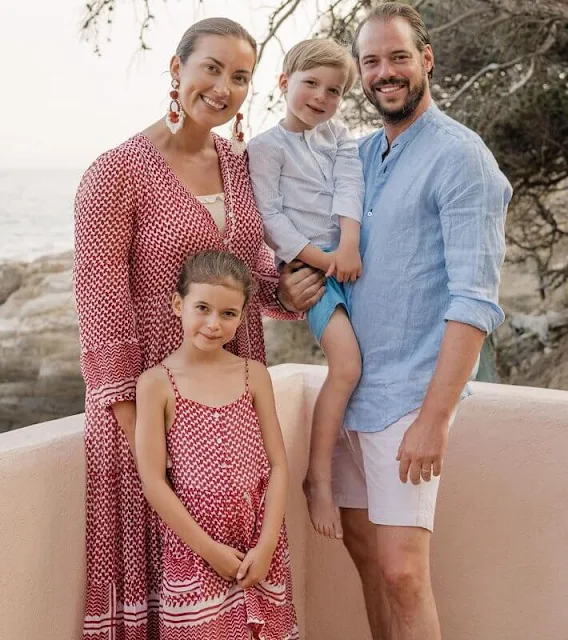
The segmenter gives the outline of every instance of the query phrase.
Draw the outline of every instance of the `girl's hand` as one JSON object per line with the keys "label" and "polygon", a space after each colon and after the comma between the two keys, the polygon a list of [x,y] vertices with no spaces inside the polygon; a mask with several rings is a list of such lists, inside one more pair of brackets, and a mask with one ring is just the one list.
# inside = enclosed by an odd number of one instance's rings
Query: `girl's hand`
{"label": "girl's hand", "polygon": [[270,550],[265,547],[260,546],[256,546],[247,553],[239,568],[236,578],[239,585],[243,588],[247,588],[257,584],[261,581],[265,579],[268,573],[273,554]]}
{"label": "girl's hand", "polygon": [[214,543],[211,549],[204,558],[220,577],[230,582],[234,580],[237,576],[241,563],[245,557],[245,554],[227,545],[219,543]]}
{"label": "girl's hand", "polygon": [[357,245],[346,245],[341,243],[335,252],[335,276],[338,282],[353,282],[362,275],[362,263]]}

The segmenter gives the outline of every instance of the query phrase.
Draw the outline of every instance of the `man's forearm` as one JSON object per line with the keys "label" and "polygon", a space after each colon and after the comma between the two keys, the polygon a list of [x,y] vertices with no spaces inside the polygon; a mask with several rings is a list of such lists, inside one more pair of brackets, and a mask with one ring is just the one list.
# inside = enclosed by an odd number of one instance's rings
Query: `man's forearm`
{"label": "man's forearm", "polygon": [[437,365],[421,409],[421,414],[436,419],[448,419],[458,402],[463,389],[469,378],[481,350],[486,334],[482,331],[470,325],[454,321],[448,321],[446,326],[441,345]]}

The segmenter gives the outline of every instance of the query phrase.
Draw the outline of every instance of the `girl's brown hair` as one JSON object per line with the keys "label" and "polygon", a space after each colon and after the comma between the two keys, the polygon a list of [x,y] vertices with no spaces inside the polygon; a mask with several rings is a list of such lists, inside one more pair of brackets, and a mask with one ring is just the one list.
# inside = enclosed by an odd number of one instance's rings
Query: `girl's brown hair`
{"label": "girl's brown hair", "polygon": [[192,283],[208,284],[232,286],[231,280],[238,285],[245,298],[244,307],[249,302],[253,289],[253,280],[249,269],[245,263],[233,254],[227,252],[212,250],[198,252],[188,257],[183,266],[179,276],[176,288],[177,293],[183,298],[188,294],[189,288]]}
{"label": "girl's brown hair", "polygon": [[195,49],[198,40],[201,36],[208,35],[217,35],[225,37],[235,37],[249,43],[253,50],[256,57],[257,49],[257,44],[255,40],[246,29],[239,24],[227,18],[218,17],[214,17],[199,21],[190,26],[183,35],[176,49],[176,54],[180,59],[183,65]]}

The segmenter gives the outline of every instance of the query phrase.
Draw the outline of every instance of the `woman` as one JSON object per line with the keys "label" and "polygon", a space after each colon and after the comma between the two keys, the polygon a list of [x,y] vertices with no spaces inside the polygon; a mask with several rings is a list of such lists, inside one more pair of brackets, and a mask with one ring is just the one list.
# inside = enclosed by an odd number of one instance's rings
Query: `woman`
{"label": "woman", "polygon": [[262,225],[250,187],[246,155],[235,155],[230,143],[210,131],[235,117],[247,94],[256,59],[256,41],[239,25],[227,19],[214,18],[195,23],[183,36],[170,65],[172,84],[168,116],[97,159],[84,175],[76,199],[75,232],[75,288],[81,340],[81,365],[86,384],[85,437],[87,460],[87,595],[84,638],[151,640],[158,638],[157,610],[161,547],[157,520],[144,499],[134,462],[135,384],[140,373],[159,362],[182,342],[181,324],[171,311],[169,298],[186,255],[205,249],[221,249],[233,252],[253,270],[258,286],[245,318],[228,348],[239,356],[265,361],[261,310],[277,318],[295,318],[279,305],[292,308],[292,298],[306,309],[321,295],[321,275],[285,271],[279,284],[270,255],[263,243]]}

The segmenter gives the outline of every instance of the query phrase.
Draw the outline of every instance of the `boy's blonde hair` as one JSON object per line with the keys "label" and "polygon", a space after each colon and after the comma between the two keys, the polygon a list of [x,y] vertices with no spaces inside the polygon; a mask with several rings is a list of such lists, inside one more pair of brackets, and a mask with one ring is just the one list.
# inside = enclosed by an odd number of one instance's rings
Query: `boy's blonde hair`
{"label": "boy's blonde hair", "polygon": [[348,49],[332,39],[314,38],[299,42],[288,51],[283,61],[283,72],[289,77],[295,72],[308,70],[321,66],[343,69],[346,74],[345,94],[354,86],[357,79],[357,67]]}

